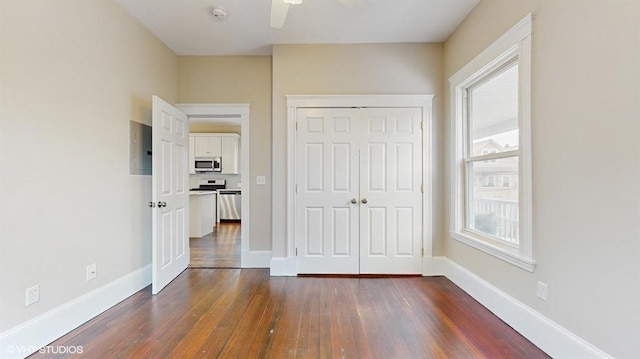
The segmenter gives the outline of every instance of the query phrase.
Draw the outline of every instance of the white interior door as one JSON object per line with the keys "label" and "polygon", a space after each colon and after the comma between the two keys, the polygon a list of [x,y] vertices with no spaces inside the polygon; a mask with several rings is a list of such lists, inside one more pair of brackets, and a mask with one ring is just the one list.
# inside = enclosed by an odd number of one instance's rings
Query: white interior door
{"label": "white interior door", "polygon": [[422,110],[417,108],[365,108],[361,110],[360,171],[360,273],[373,274],[422,274],[422,132],[421,128]]}
{"label": "white interior door", "polygon": [[295,219],[295,231],[297,240],[298,262],[298,273],[359,273],[358,218],[358,150],[359,110],[350,109],[299,109],[297,113],[298,130],[296,176],[297,185]]}
{"label": "white interior door", "polygon": [[367,108],[361,109],[308,108],[297,110],[297,137],[295,230],[298,265],[298,273],[344,273],[417,274],[422,272],[422,133],[421,129],[422,111],[418,108]]}
{"label": "white interior door", "polygon": [[152,202],[153,210],[152,251],[152,293],[156,294],[184,270],[189,263],[188,210],[189,204],[188,181],[188,153],[189,139],[188,120],[186,114],[156,96],[152,98]]}

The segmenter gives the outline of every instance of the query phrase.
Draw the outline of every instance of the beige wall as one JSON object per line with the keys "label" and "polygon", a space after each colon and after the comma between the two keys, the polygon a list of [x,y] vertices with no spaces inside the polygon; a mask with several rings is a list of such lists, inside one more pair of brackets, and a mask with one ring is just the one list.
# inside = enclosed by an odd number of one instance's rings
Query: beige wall
{"label": "beige wall", "polygon": [[[440,208],[442,204],[442,161],[441,141],[443,130],[442,122],[443,60],[443,44],[363,44],[361,45],[276,45],[273,49],[273,196],[273,255],[279,258],[286,255],[286,127],[286,95],[363,94],[435,94],[433,128],[435,141],[432,145],[434,162],[434,208]],[[443,228],[440,211],[434,210],[434,239],[443,238]],[[434,254],[442,254],[441,241],[435,240]]]}
{"label": "beige wall", "polygon": [[237,125],[230,125],[211,123],[195,123],[191,122],[189,127],[190,133],[232,133],[241,134],[241,126]]}
{"label": "beige wall", "polygon": [[[534,249],[538,264],[534,274],[524,271],[453,240],[446,240],[446,256],[613,356],[621,358],[637,357],[640,352],[640,259],[640,69],[640,2],[633,0],[602,1],[598,0],[540,0],[536,1],[482,0],[445,44],[445,79],[449,77],[528,13],[534,13],[532,85]],[[549,283],[549,298],[546,303],[535,297],[537,280]]]}
{"label": "beige wall", "polygon": [[[151,176],[129,175],[129,121],[136,121],[150,124],[151,96],[156,94],[172,102],[176,100],[177,78],[177,57],[111,0],[80,1],[2,0],[0,6],[0,236],[0,332],[54,308],[151,263],[151,214],[146,205],[151,197]],[[40,302],[25,308],[25,288],[40,284]],[[86,265],[97,263],[98,277],[90,282],[85,281]]]}
{"label": "beige wall", "polygon": [[[178,60],[178,103],[250,103],[250,184],[243,183],[243,186],[250,185],[251,201],[250,246],[251,250],[271,250],[271,242],[271,138],[271,57],[267,56],[181,56]],[[259,174],[267,177],[267,185],[255,185],[255,178]],[[194,132],[201,132],[204,128],[198,125],[194,128]]]}

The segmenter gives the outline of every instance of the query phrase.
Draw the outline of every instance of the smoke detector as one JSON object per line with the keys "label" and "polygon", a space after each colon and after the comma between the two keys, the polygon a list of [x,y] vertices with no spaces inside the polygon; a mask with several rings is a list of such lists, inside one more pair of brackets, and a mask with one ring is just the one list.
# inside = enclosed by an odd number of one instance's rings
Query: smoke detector
{"label": "smoke detector", "polygon": [[221,20],[225,19],[227,15],[227,10],[222,7],[218,6],[214,6],[211,12],[212,15],[217,19]]}

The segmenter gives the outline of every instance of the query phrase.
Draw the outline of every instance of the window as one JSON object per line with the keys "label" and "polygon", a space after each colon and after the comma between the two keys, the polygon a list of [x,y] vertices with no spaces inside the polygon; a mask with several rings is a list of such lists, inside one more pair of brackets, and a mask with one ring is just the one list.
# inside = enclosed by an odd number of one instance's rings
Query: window
{"label": "window", "polygon": [[450,78],[451,93],[452,141],[454,147],[452,183],[452,220],[451,237],[529,271],[535,268],[532,252],[531,184],[530,105],[531,83],[530,79],[531,27],[531,14],[521,21]]}
{"label": "window", "polygon": [[[489,175],[484,178],[486,178],[486,182],[485,187],[495,187],[495,176],[491,175]],[[481,171],[476,171],[479,172]],[[478,167],[480,167],[479,165]]]}
{"label": "window", "polygon": [[510,176],[503,176],[502,179],[502,186],[505,187],[510,187]]}

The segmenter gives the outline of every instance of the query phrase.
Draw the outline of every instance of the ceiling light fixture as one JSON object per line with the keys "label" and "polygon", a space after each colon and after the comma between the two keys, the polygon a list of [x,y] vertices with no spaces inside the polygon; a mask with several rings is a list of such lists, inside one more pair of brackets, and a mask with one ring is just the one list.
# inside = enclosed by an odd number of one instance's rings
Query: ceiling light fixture
{"label": "ceiling light fixture", "polygon": [[302,4],[302,0],[283,0],[284,3],[286,3],[294,5]]}

